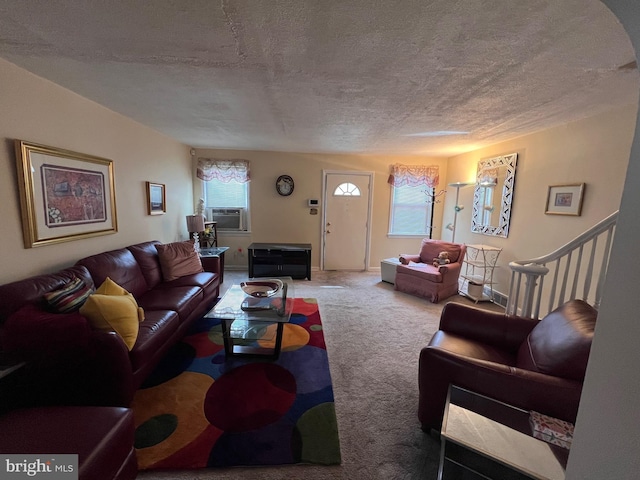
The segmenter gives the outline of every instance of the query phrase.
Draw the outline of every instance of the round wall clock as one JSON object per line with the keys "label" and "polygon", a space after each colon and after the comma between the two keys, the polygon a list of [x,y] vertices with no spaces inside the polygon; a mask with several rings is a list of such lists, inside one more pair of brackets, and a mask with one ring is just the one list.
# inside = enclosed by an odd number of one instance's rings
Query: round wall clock
{"label": "round wall clock", "polygon": [[276,182],[276,187],[277,193],[283,196],[288,196],[293,192],[294,188],[294,182],[291,176],[287,175],[280,175]]}

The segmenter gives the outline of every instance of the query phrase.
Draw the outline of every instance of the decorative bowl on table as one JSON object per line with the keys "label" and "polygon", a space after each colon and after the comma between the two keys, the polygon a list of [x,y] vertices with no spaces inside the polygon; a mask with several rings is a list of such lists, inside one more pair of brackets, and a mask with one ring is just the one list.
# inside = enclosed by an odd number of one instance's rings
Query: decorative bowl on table
{"label": "decorative bowl on table", "polygon": [[240,287],[246,294],[256,298],[262,298],[274,296],[283,288],[283,281],[276,279],[269,279],[271,280],[241,282]]}

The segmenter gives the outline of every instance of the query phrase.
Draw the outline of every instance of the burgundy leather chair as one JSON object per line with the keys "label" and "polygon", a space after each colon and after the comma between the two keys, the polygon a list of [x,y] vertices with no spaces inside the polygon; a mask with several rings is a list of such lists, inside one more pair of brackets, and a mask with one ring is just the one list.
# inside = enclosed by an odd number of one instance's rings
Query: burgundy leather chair
{"label": "burgundy leather chair", "polygon": [[0,453],[21,455],[30,454],[54,455],[59,454],[78,454],[78,480],[132,480],[136,478],[138,470],[134,446],[134,425],[133,412],[128,408],[110,407],[53,406],[17,409],[0,416]]}
{"label": "burgundy leather chair", "polygon": [[422,349],[419,360],[419,419],[425,431],[440,431],[448,388],[453,384],[526,410],[533,410],[560,419],[574,423],[576,418],[597,315],[597,310],[581,300],[571,300],[540,320],[507,315],[451,302],[445,305],[441,315],[440,326],[427,347]]}

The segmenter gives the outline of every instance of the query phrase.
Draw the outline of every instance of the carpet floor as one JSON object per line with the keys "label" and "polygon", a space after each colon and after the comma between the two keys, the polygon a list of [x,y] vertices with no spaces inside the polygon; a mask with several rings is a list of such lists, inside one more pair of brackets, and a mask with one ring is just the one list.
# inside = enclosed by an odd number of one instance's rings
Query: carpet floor
{"label": "carpet floor", "polygon": [[[392,480],[436,479],[439,456],[439,441],[421,430],[417,417],[418,389],[418,354],[436,332],[442,307],[450,301],[473,305],[472,301],[457,295],[437,304],[393,290],[395,286],[380,281],[380,272],[313,272],[311,280],[295,280],[295,297],[316,297],[319,306],[332,380],[341,450],[342,464],[333,466],[297,465],[270,467],[241,467],[162,471],[156,470],[139,472],[138,479],[164,479],[187,480],[214,479],[227,480],[280,480],[285,478],[319,480],[350,479]],[[223,288],[247,279],[246,272],[227,271]],[[500,310],[497,306],[490,304],[478,304],[483,307]]]}

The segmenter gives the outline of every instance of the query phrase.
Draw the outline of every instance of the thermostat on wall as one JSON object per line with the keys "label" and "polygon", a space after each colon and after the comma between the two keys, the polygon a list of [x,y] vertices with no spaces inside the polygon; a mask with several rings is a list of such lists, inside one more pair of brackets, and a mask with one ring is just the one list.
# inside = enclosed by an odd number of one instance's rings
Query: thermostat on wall
{"label": "thermostat on wall", "polygon": [[308,202],[308,206],[311,207],[318,207],[319,205],[319,200],[317,199],[309,199]]}

